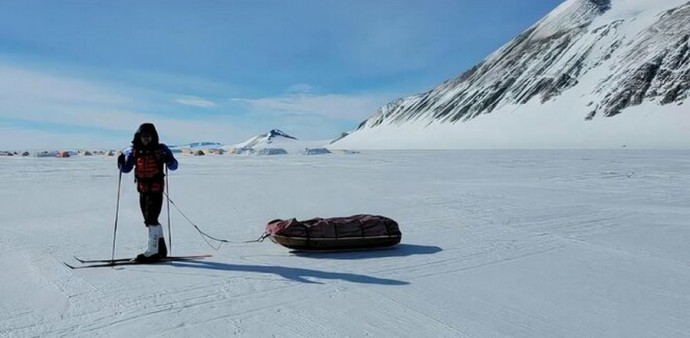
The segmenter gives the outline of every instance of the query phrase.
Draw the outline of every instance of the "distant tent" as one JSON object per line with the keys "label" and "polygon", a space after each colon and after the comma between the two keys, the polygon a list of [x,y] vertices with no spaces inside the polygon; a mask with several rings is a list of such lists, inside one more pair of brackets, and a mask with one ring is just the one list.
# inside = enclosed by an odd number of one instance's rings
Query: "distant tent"
{"label": "distant tent", "polygon": [[288,154],[288,153],[285,149],[279,148],[262,148],[257,151],[258,156],[259,155],[281,155]]}
{"label": "distant tent", "polygon": [[110,150],[108,151],[107,151],[105,155],[108,156],[115,156],[115,152],[114,150]]}
{"label": "distant tent", "polygon": [[307,155],[312,155],[329,154],[331,153],[328,149],[324,148],[305,148],[304,154]]}
{"label": "distant tent", "polygon": [[361,152],[357,151],[341,149],[335,149],[330,151],[333,153],[340,154],[358,154]]}
{"label": "distant tent", "polygon": [[30,153],[27,151],[26,151],[22,153],[22,156],[27,157],[25,156],[30,156]]}
{"label": "distant tent", "polygon": [[195,152],[195,155],[198,156],[204,156],[205,154],[203,150],[199,150]]}
{"label": "distant tent", "polygon": [[244,147],[236,149],[236,153],[242,155],[252,155],[256,153],[254,149],[253,148]]}
{"label": "distant tent", "polygon": [[226,151],[220,148],[210,148],[208,149],[199,150],[202,151],[204,155],[223,155],[225,152]]}
{"label": "distant tent", "polygon": [[57,153],[57,157],[62,158],[68,158],[70,157],[70,153],[67,151],[58,151]]}
{"label": "distant tent", "polygon": [[42,152],[35,153],[33,154],[37,157],[56,157],[58,156],[58,152],[54,151],[40,151]]}

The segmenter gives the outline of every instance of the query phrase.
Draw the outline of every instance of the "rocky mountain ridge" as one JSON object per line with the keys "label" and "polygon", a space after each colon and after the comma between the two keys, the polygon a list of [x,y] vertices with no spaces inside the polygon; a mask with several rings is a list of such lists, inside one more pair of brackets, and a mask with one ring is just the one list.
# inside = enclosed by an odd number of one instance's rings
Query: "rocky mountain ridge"
{"label": "rocky mountain ridge", "polygon": [[671,0],[646,5],[625,0],[568,0],[537,23],[469,70],[429,91],[396,100],[382,107],[371,117],[360,124],[358,130],[417,121],[448,123],[464,122],[508,105],[522,105],[535,99],[542,103],[559,98],[565,91],[576,90],[580,96],[588,97],[589,103],[584,107],[576,107],[573,112],[588,120],[599,117],[605,118],[624,113],[625,109],[648,101],[661,105],[682,104],[690,93],[690,2]]}

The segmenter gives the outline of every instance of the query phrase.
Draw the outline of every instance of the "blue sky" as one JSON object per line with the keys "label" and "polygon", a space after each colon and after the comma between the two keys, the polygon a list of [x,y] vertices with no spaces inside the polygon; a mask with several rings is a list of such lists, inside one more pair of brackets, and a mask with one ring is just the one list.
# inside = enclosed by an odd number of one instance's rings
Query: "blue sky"
{"label": "blue sky", "polygon": [[0,0],[0,149],[36,147],[125,147],[140,122],[155,122],[164,142],[171,144],[204,141],[236,143],[275,127],[304,140],[331,139],[355,127],[383,105],[399,97],[426,91],[471,67],[555,8],[562,0],[264,0],[135,0],[60,0]]}

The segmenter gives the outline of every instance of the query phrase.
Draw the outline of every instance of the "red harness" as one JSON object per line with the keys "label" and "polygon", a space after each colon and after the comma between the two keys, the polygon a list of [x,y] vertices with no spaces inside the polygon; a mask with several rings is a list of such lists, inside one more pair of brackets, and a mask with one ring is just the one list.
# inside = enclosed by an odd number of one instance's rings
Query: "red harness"
{"label": "red harness", "polygon": [[165,153],[162,149],[158,148],[154,149],[135,149],[133,153],[136,165],[135,170],[135,179],[137,183],[137,189],[140,193],[157,192],[163,192],[164,188],[164,174],[163,169]]}

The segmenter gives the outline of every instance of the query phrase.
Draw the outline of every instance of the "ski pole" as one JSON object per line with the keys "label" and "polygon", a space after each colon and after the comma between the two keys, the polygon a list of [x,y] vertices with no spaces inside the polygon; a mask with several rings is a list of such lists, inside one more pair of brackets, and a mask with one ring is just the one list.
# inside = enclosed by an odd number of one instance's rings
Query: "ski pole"
{"label": "ski pole", "polygon": [[168,247],[169,255],[172,255],[171,225],[170,216],[170,200],[169,196],[170,190],[169,192],[168,171],[168,167],[166,163],[165,172],[165,176],[166,180],[165,185],[167,205],[167,211],[168,233]]}
{"label": "ski pole", "polygon": [[115,215],[114,228],[113,240],[112,251],[111,260],[114,260],[115,252],[116,235],[117,231],[118,219],[119,212],[120,196],[121,185],[122,175],[122,171],[123,170],[119,169],[118,183],[117,194],[116,211]]}

